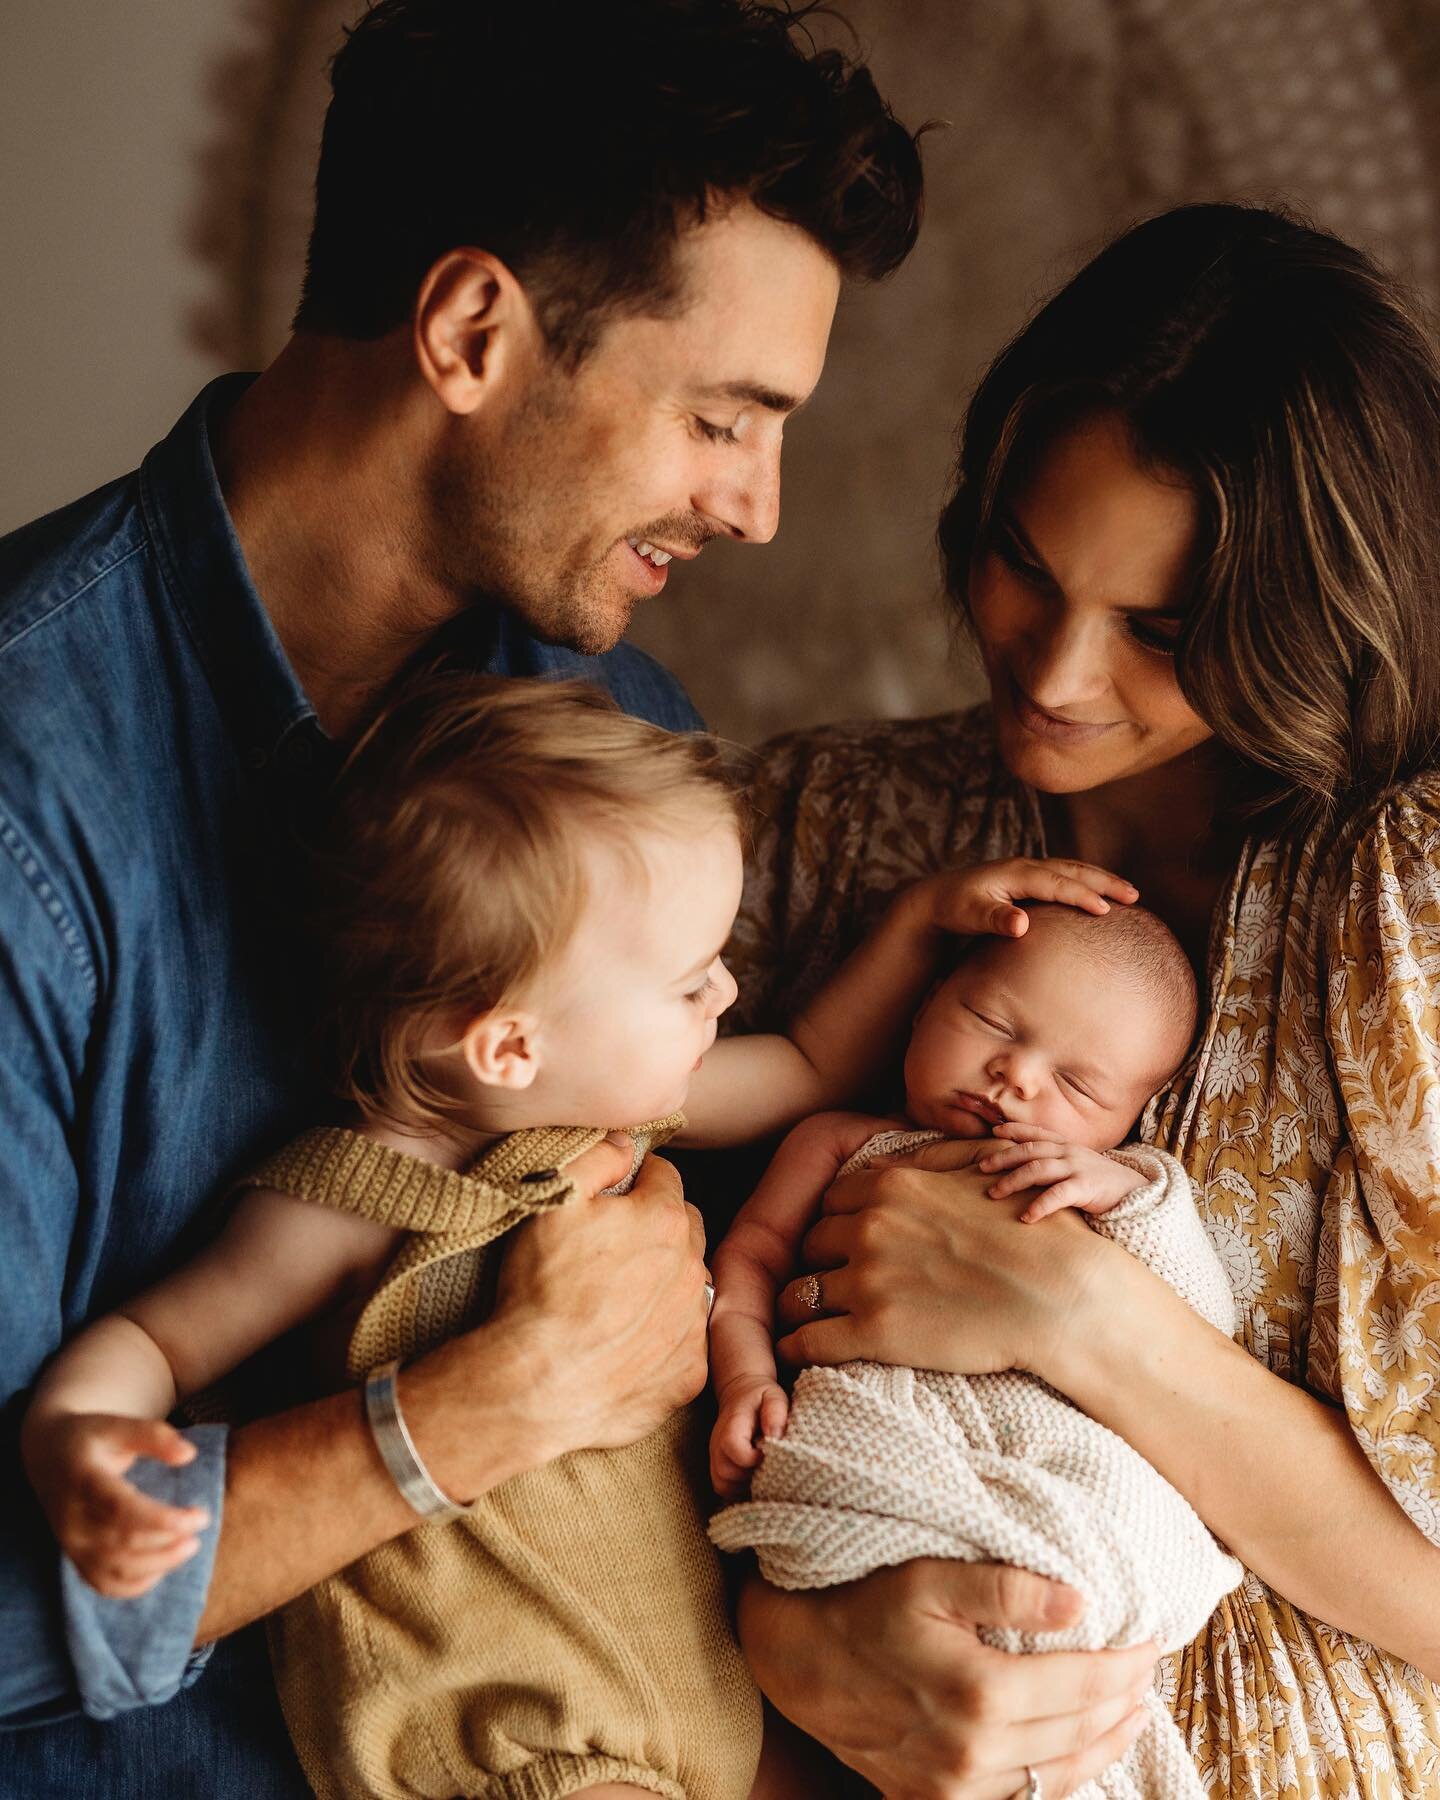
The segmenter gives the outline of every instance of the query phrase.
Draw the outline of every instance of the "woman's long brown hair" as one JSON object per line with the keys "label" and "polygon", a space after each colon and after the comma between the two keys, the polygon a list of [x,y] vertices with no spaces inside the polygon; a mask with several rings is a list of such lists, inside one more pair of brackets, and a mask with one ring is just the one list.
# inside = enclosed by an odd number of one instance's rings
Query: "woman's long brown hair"
{"label": "woman's long brown hair", "polygon": [[1123,419],[1141,464],[1186,482],[1200,501],[1202,524],[1193,588],[1176,655],[1179,686],[1235,762],[1226,811],[1284,831],[1338,821],[1435,760],[1440,742],[1440,364],[1418,307],[1362,252],[1289,216],[1251,206],[1209,205],[1179,208],[1134,227],[1102,252],[1038,313],[989,368],[968,410],[953,489],[938,530],[950,593],[964,614],[972,565],[987,547],[998,507],[1033,471],[1047,447],[1082,419],[1109,412]]}

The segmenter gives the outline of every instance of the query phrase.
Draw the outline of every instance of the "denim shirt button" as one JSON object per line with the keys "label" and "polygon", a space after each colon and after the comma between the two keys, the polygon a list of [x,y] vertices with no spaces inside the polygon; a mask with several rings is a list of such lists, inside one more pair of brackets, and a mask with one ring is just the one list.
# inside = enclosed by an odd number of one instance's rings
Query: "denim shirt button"
{"label": "denim shirt button", "polygon": [[253,770],[262,770],[268,762],[267,752],[259,746],[252,746],[245,751],[243,759],[247,767]]}
{"label": "denim shirt button", "polygon": [[283,755],[286,765],[301,770],[310,767],[314,759],[314,746],[307,736],[297,734],[286,744]]}

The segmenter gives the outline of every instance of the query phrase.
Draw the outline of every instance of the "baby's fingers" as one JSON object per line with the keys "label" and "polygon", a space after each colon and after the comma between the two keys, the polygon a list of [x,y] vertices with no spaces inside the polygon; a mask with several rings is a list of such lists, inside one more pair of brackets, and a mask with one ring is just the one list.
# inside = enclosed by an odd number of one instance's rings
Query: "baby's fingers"
{"label": "baby's fingers", "polygon": [[1074,1171],[1067,1159],[1059,1157],[1047,1157],[1025,1161],[1014,1167],[986,1190],[988,1196],[994,1199],[1004,1198],[1031,1187],[1046,1187],[1063,1180]]}
{"label": "baby's fingers", "polygon": [[176,1507],[144,1494],[119,1477],[96,1472],[85,1484],[81,1499],[84,1515],[92,1526],[113,1537],[129,1540],[141,1535],[156,1534],[166,1540],[191,1536],[209,1523],[209,1512],[203,1507]]}
{"label": "baby's fingers", "polygon": [[1025,1208],[1020,1217],[1023,1223],[1034,1223],[1059,1211],[1070,1209],[1084,1210],[1085,1191],[1082,1183],[1076,1178],[1062,1180],[1049,1187]]}
{"label": "baby's fingers", "polygon": [[117,1474],[122,1474],[137,1456],[175,1467],[183,1466],[191,1462],[196,1454],[196,1447],[173,1426],[163,1420],[115,1418],[107,1422],[94,1438],[94,1454],[97,1461]]}
{"label": "baby's fingers", "polygon": [[777,1388],[767,1392],[761,1404],[759,1418],[759,1434],[762,1438],[777,1438],[783,1435],[788,1416],[788,1399],[783,1390]]}
{"label": "baby's fingers", "polygon": [[1016,1167],[1041,1157],[1063,1157],[1066,1146],[1050,1138],[1037,1138],[1029,1142],[1006,1143],[988,1148],[978,1161],[978,1167],[984,1172],[993,1172]]}
{"label": "baby's fingers", "polygon": [[994,1126],[991,1135],[995,1139],[1017,1144],[1025,1144],[1053,1141],[1049,1128],[1025,1122],[1004,1120]]}
{"label": "baby's fingers", "polygon": [[170,1551],[142,1556],[126,1555],[91,1555],[74,1561],[83,1578],[97,1591],[110,1598],[125,1599],[136,1598],[150,1590],[166,1575],[194,1556],[199,1548],[198,1538],[181,1539]]}

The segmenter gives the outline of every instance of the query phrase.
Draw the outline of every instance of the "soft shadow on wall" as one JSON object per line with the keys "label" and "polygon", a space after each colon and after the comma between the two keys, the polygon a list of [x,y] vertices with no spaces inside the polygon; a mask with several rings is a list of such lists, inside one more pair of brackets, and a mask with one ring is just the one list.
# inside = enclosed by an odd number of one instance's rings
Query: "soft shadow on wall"
{"label": "soft shadow on wall", "polygon": [[[959,417],[980,370],[1036,303],[1121,225],[1179,200],[1238,196],[1297,204],[1328,227],[1372,249],[1434,299],[1440,271],[1440,11],[1431,0],[916,0],[840,0],[898,116],[946,123],[926,139],[928,215],[918,250],[893,280],[843,299],[824,380],[811,405],[788,428],[781,533],[764,551],[716,543],[637,619],[633,637],[678,671],[715,727],[745,741],[829,718],[942,711],[976,695],[975,673],[951,652],[932,539]],[[251,0],[233,52],[214,74],[217,126],[195,199],[196,249],[213,275],[211,298],[195,318],[195,340],[233,366],[260,366],[283,341],[302,265],[327,63],[356,0]]]}

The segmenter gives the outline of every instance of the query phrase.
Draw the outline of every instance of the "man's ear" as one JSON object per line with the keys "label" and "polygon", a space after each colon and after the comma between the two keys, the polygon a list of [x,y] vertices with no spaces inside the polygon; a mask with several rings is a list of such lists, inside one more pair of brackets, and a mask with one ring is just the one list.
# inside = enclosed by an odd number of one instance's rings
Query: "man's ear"
{"label": "man's ear", "polygon": [[523,286],[502,260],[477,248],[457,248],[446,253],[430,268],[420,288],[413,318],[413,343],[417,364],[424,378],[449,412],[461,417],[475,412],[504,382],[507,374],[545,351],[544,338]]}
{"label": "man's ear", "polygon": [[478,1016],[469,1023],[461,1038],[459,1047],[472,1077],[482,1085],[516,1091],[531,1087],[540,1069],[537,1021],[530,1015],[508,1010],[498,1010]]}

